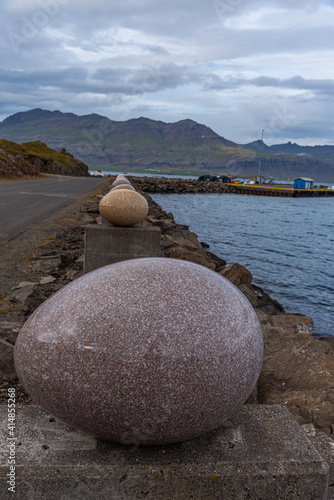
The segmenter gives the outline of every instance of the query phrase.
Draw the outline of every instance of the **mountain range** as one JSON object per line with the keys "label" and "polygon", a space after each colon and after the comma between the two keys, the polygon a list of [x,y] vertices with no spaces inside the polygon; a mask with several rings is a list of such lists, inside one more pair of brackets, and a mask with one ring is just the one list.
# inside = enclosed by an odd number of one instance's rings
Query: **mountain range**
{"label": "mountain range", "polygon": [[321,161],[334,164],[334,146],[329,145],[319,146],[301,146],[295,143],[289,142],[285,144],[280,144],[269,146],[267,146],[262,140],[258,140],[247,144],[244,147],[263,154],[282,154],[289,155],[306,156],[317,159]]}
{"label": "mountain range", "polygon": [[260,172],[262,176],[284,179],[298,177],[311,177],[317,181],[329,182],[334,181],[334,146],[324,146],[304,147],[289,143],[275,146],[266,146],[261,140],[244,145],[240,145],[220,136],[208,127],[189,119],[182,120],[175,123],[167,123],[142,117],[125,121],[114,121],[97,114],[79,116],[72,113],[63,113],[59,111],[48,111],[37,108],[29,111],[17,113],[0,122],[0,138],[21,143],[35,141],[45,142],[49,147],[59,151],[63,148],[84,162],[92,169],[108,169],[116,171],[138,172],[153,171],[167,173],[202,175],[206,173],[219,175],[228,173],[242,177],[249,177]]}

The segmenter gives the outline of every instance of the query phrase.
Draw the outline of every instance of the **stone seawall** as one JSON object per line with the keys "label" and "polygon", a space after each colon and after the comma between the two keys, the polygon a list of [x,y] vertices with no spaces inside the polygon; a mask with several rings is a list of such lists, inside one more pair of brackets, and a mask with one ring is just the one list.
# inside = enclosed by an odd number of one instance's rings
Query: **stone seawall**
{"label": "stone seawall", "polygon": [[[247,297],[257,314],[262,327],[264,339],[264,361],[257,387],[248,402],[254,404],[282,404],[288,407],[300,424],[311,425],[334,438],[334,350],[330,343],[320,341],[312,337],[312,318],[299,314],[286,314],[280,304],[270,298],[266,292],[253,284],[251,273],[240,263],[226,262],[227,256],[217,256],[210,252],[206,244],[199,241],[196,234],[190,231],[188,227],[176,223],[172,214],[166,212],[145,193],[152,184],[150,179],[130,179],[137,190],[144,186],[142,193],[147,198],[149,205],[149,213],[143,224],[156,226],[161,229],[161,240],[162,256],[187,260],[203,265],[227,278]],[[1,307],[5,307],[9,314],[3,317],[0,325],[2,345],[0,356],[1,363],[0,384],[0,400],[3,404],[6,400],[6,387],[16,385],[18,398],[22,403],[32,403],[18,382],[13,364],[13,346],[20,327],[33,311],[45,300],[62,287],[82,274],[84,244],[83,240],[84,228],[86,224],[102,224],[98,209],[99,200],[111,187],[105,186],[104,191],[98,196],[87,201],[72,222],[58,231],[53,238],[42,243],[26,261],[20,264],[22,282],[8,292],[2,300]],[[163,182],[154,184],[163,190]],[[226,186],[222,184],[219,188],[224,190]]]}

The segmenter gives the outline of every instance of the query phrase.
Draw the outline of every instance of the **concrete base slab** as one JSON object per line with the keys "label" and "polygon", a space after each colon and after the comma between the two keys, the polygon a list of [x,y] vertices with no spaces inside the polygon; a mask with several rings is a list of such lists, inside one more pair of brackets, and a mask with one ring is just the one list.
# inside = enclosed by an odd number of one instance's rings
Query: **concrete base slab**
{"label": "concrete base slab", "polygon": [[321,455],[328,464],[330,468],[329,479],[329,486],[327,500],[334,500],[334,440],[328,435],[322,432],[316,430],[313,424],[306,424],[301,426],[302,428]]}
{"label": "concrete base slab", "polygon": [[139,258],[152,257],[160,257],[160,240],[161,232],[158,227],[138,225],[131,227],[117,227],[107,223],[100,225],[88,225],[85,229],[84,273],[92,271],[96,269],[119,261]]}
{"label": "concrete base slab", "polygon": [[297,499],[307,500],[326,499],[328,489],[329,467],[285,407],[277,406],[258,406],[244,405],[241,410],[219,428],[197,439],[172,445],[151,447],[117,444],[98,440],[74,430],[36,406],[22,406],[17,408],[15,431],[15,496],[9,490],[9,463],[12,447],[7,422],[7,406],[1,407],[0,495],[1,499],[58,500],[92,499],[121,500],[146,498],[150,500],[197,499],[252,499],[256,500]]}

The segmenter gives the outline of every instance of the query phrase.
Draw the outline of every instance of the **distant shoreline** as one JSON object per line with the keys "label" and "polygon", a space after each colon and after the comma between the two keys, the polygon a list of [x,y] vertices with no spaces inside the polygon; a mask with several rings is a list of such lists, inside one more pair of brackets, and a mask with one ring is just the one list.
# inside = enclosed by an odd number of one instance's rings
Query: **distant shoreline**
{"label": "distant shoreline", "polygon": [[[154,179],[155,178],[170,178],[175,179],[179,178],[184,179],[198,179],[198,177],[206,174],[202,172],[175,172],[155,171],[151,171],[143,170],[139,169],[134,172],[130,171],[126,172],[120,170],[118,171],[114,171],[107,167],[99,167],[93,168],[89,167],[89,174],[93,176],[95,172],[99,171],[103,174],[111,177],[116,175],[123,174],[128,175],[132,177],[146,177]],[[282,185],[293,184],[293,180],[289,179],[271,178],[271,180],[276,184]],[[324,181],[319,180],[315,181],[316,185],[320,184],[330,187],[334,184],[334,180],[332,181]],[[236,181],[237,180],[244,182],[249,180],[249,178],[243,177],[236,177]],[[266,179],[267,181],[270,179]]]}
{"label": "distant shoreline", "polygon": [[198,193],[206,194],[217,193],[221,194],[226,193],[250,195],[276,196],[289,197],[334,197],[334,191],[325,189],[321,190],[314,189],[308,190],[294,190],[292,186],[288,187],[279,184],[260,186],[212,181],[200,181],[194,178],[168,178],[140,176],[130,176],[131,181],[134,181],[140,190],[147,193],[172,194],[184,194],[189,193],[194,194]]}

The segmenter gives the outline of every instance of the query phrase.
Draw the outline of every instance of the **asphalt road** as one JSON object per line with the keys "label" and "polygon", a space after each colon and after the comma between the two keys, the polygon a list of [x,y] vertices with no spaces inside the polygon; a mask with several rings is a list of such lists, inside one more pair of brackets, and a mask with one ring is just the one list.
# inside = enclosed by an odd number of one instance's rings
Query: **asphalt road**
{"label": "asphalt road", "polygon": [[51,175],[43,178],[29,180],[11,181],[0,181],[0,243],[10,240],[14,238],[29,228],[30,225],[45,219],[62,208],[72,203],[83,195],[87,195],[95,190],[106,181],[104,178],[92,177],[72,177]]}

